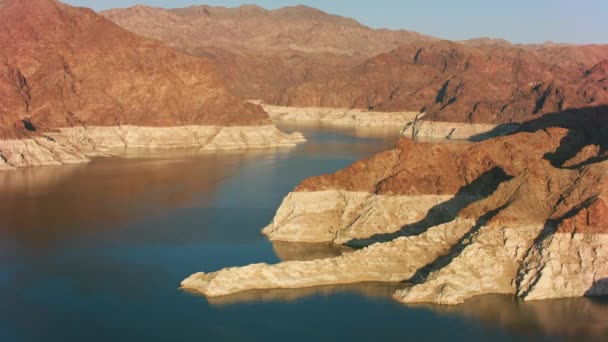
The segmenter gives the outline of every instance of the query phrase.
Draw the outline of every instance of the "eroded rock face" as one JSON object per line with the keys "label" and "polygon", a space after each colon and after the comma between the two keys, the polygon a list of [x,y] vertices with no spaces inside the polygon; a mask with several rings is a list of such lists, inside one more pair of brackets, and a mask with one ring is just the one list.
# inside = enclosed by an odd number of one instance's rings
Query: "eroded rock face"
{"label": "eroded rock face", "polygon": [[82,163],[90,161],[87,155],[73,146],[60,144],[48,137],[39,137],[41,138],[10,140],[0,140],[0,170],[12,170],[20,167],[33,166],[55,166],[73,163]]}
{"label": "eroded rock face", "polygon": [[231,95],[226,88],[214,64],[205,58],[198,58],[173,50],[156,41],[142,38],[119,27],[91,10],[72,7],[53,0],[6,0],[0,10],[0,54],[4,57],[0,67],[0,140],[1,168],[82,162],[98,150],[116,147],[174,148],[196,146],[209,150],[292,145],[303,138],[283,134],[274,129],[267,115],[261,107]]}
{"label": "eroded rock face", "polygon": [[[526,299],[537,299],[603,295],[608,293],[608,281],[606,277],[608,273],[608,207],[604,191],[599,197],[592,196],[581,205],[568,212],[558,225],[555,232],[548,231],[540,237],[523,262],[518,273],[518,295]],[[597,185],[605,190],[608,185],[604,176]]]}
{"label": "eroded rock face", "polygon": [[330,242],[341,244],[357,239],[365,239],[374,234],[397,233],[403,226],[415,224],[424,220],[430,210],[442,203],[447,203],[442,210],[436,210],[437,215],[457,210],[459,203],[448,203],[454,196],[448,195],[394,196],[377,195],[364,192],[357,192],[337,190],[307,192],[293,192],[285,198],[272,223],[262,231],[271,240],[275,241],[321,243]]}
{"label": "eroded rock face", "polygon": [[608,101],[606,70],[607,46],[579,46],[523,47],[511,45],[498,46],[491,44],[472,45],[447,41],[425,41],[405,44],[390,52],[381,54],[343,72],[334,73],[296,85],[279,92],[269,102],[280,106],[306,107],[356,108],[384,112],[406,111],[425,112],[427,121],[480,124],[503,124],[530,119],[537,115],[587,106],[606,105]]}
{"label": "eroded rock face", "polygon": [[605,198],[608,193],[608,159],[599,157],[607,150],[606,130],[585,126],[583,119],[567,128],[552,127],[543,118],[523,124],[529,131],[469,144],[436,144],[401,140],[394,150],[381,153],[335,173],[305,180],[285,199],[272,223],[262,231],[273,241],[330,242],[363,248],[325,259],[286,262],[275,265],[262,264],[193,275],[182,283],[183,287],[214,297],[255,289],[293,288],[372,281],[409,282],[393,295],[396,300],[406,303],[430,302],[444,304],[457,304],[475,296],[491,293],[514,294],[526,300],[608,294],[608,265],[606,243],[608,224],[608,211]]}

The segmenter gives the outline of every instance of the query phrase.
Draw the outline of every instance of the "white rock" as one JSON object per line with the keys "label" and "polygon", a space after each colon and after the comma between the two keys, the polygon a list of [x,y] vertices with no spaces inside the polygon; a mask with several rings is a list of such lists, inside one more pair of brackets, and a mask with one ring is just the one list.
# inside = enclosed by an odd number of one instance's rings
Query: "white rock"
{"label": "white rock", "polygon": [[134,148],[168,149],[183,148],[197,148],[208,151],[286,147],[292,147],[307,140],[299,133],[288,134],[281,131],[273,125],[264,126],[232,127],[198,126],[164,127],[119,126],[105,127],[94,126],[59,129],[59,132],[48,133],[43,137],[18,140],[0,140],[0,169],[8,170],[20,167],[33,166],[54,165],[87,162],[90,157],[104,155],[115,149]]}
{"label": "white rock", "polygon": [[524,252],[530,248],[535,238],[542,231],[543,225],[529,226],[522,226],[514,228],[490,226],[482,226],[478,231],[468,235],[454,246],[448,255],[443,256],[436,268],[419,284],[396,292],[394,298],[403,303],[419,303],[423,302],[445,304],[459,304],[465,300],[479,295],[491,293],[502,294],[514,294],[516,290],[513,281],[517,275],[518,267],[524,257]]}
{"label": "white rock", "polygon": [[328,191],[291,192],[284,200],[270,225],[263,229],[263,233],[272,241],[303,242],[313,243],[330,242],[342,244],[355,239],[362,239],[371,237],[377,234],[393,233],[399,231],[403,226],[423,220],[430,209],[439,204],[452,199],[452,195],[395,196],[377,195],[364,192],[356,192],[337,190],[326,190]]}
{"label": "white rock", "polygon": [[514,132],[518,129],[519,125],[505,125],[483,124],[444,122],[426,120],[419,118],[419,120],[412,121],[402,132],[403,135],[410,138],[418,138],[422,137],[446,139],[460,140],[464,140],[483,136],[492,137],[503,135]]}
{"label": "white rock", "polygon": [[305,107],[287,107],[267,105],[262,103],[256,102],[262,106],[272,119],[279,120],[293,121],[316,122],[322,122],[335,125],[356,126],[395,126],[404,127],[415,119],[421,113],[417,112],[382,112],[366,111],[358,109],[335,108]]}
{"label": "white rock", "polygon": [[518,294],[526,300],[535,300],[555,298],[608,295],[608,234],[556,233],[547,236],[531,249],[521,266],[518,279],[519,283]]}
{"label": "white rock", "polygon": [[261,289],[302,288],[325,285],[344,284],[363,282],[399,282],[409,279],[417,270],[448,251],[451,245],[463,235],[474,222],[460,219],[431,228],[425,233],[418,236],[402,237],[386,243],[379,243],[357,251],[344,254],[338,257],[305,261],[289,261],[274,265],[260,264],[225,269],[212,273],[195,273],[181,283],[182,288],[199,292],[209,297],[226,296],[244,291]]}

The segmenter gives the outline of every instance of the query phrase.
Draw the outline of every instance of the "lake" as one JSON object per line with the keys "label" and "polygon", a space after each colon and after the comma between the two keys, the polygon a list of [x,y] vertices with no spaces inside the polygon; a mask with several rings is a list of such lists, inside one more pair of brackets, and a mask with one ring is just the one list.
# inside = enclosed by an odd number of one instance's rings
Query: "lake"
{"label": "lake", "polygon": [[272,263],[337,255],[344,251],[337,247],[279,243],[272,245],[259,231],[271,221],[284,196],[306,177],[332,172],[394,145],[398,134],[389,130],[339,129],[285,125],[283,129],[302,131],[310,141],[295,148],[261,151],[202,154],[195,151],[128,151],[120,158],[99,158],[89,164],[27,169],[0,173],[0,341],[230,341],[253,340],[324,341],[363,341],[424,340],[428,341],[599,340],[608,335],[608,299],[572,299],[525,303],[508,296],[484,296],[457,306],[418,305],[406,306],[392,300],[391,296],[399,284],[366,284],[294,290],[253,291],[211,301],[178,289],[181,280],[193,273],[260,262]]}

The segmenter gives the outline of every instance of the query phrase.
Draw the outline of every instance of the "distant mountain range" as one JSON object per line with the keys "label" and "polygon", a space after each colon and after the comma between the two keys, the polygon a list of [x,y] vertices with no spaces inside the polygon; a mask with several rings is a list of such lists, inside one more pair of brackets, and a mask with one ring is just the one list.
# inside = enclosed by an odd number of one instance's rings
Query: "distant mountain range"
{"label": "distant mountain range", "polygon": [[458,42],[450,42],[408,31],[374,30],[351,19],[328,14],[305,6],[288,7],[270,11],[257,6],[249,5],[236,8],[197,6],[181,9],[164,9],[141,6],[107,11],[102,14],[123,27],[140,35],[161,40],[169,45],[194,55],[209,57],[219,68],[230,87],[241,96],[287,106],[343,107],[385,111],[425,111],[438,120],[483,123],[501,123],[529,118],[535,115],[571,108],[604,104],[608,101],[606,66],[608,62],[608,45],[581,46],[549,43],[537,45],[515,45],[500,39],[481,38]]}

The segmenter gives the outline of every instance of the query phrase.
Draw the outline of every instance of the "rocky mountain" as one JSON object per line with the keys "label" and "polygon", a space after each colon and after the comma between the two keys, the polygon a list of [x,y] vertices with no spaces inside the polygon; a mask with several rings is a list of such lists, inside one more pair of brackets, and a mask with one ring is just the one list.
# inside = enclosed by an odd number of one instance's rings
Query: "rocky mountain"
{"label": "rocky mountain", "polygon": [[[217,147],[216,129],[175,129],[171,132],[154,130],[150,128],[198,126],[213,127],[265,126],[269,136],[280,135],[273,127],[263,109],[230,94],[226,88],[214,64],[203,58],[194,57],[167,47],[158,41],[142,38],[125,30],[89,9],[71,7],[54,0],[3,0],[0,4],[0,91],[3,99],[0,105],[0,139],[0,163],[7,167],[83,161],[93,147],[138,146],[210,146]],[[55,133],[64,128],[73,128],[61,136],[40,138],[46,133]],[[278,142],[257,138],[255,145],[271,145]],[[130,126],[149,127],[134,131]],[[22,141],[14,143],[5,140],[18,138]],[[107,127],[93,132],[90,127]],[[289,143],[288,139],[277,144]]]}
{"label": "rocky mountain", "polygon": [[192,275],[181,285],[213,298],[253,289],[300,288],[314,286],[377,281],[403,283],[393,298],[405,303],[429,302],[455,305],[474,296],[491,293],[515,294],[525,300],[602,295],[608,294],[608,124],[605,107],[591,107],[549,114],[523,124],[521,132],[475,143],[451,144],[441,143],[422,143],[403,138],[396,147],[330,175],[324,175],[306,180],[286,197],[272,222],[263,232],[273,241],[344,244],[361,249],[338,256],[306,261],[288,261],[274,265],[260,264]]}
{"label": "rocky mountain", "polygon": [[435,40],[433,38],[407,31],[374,30],[351,19],[327,14],[319,10],[303,6],[287,7],[275,10],[267,10],[254,5],[247,5],[235,8],[214,7],[202,5],[179,9],[165,9],[142,6],[104,11],[103,15],[123,27],[140,35],[161,40],[171,46],[198,56],[205,56],[216,62],[228,83],[238,94],[254,99],[263,98],[270,92],[354,66],[375,55],[392,50],[402,44],[420,40]]}
{"label": "rocky mountain", "polygon": [[332,75],[294,86],[277,94],[271,102],[281,106],[356,108],[374,111],[417,111],[426,113],[426,120],[473,123],[503,123],[526,120],[544,114],[572,108],[608,104],[608,74],[604,71],[608,60],[608,46],[593,46],[521,47],[501,42],[497,44],[466,44],[447,41],[411,43],[370,59],[346,72]]}
{"label": "rocky mountain", "polygon": [[531,45],[517,45],[501,39],[481,38],[458,42],[445,41],[407,31],[375,30],[364,26],[351,19],[330,15],[305,6],[288,7],[272,11],[251,5],[235,8],[200,6],[169,10],[142,6],[108,11],[102,14],[123,27],[143,36],[159,39],[170,45],[195,55],[207,56],[217,64],[231,88],[239,94],[252,99],[261,99],[270,104],[288,107],[343,108],[382,112],[423,112],[428,114],[424,120],[492,124],[531,119],[535,116],[560,110],[607,103],[607,76],[603,70],[608,60],[608,46],[595,45],[583,46],[550,43]]}

